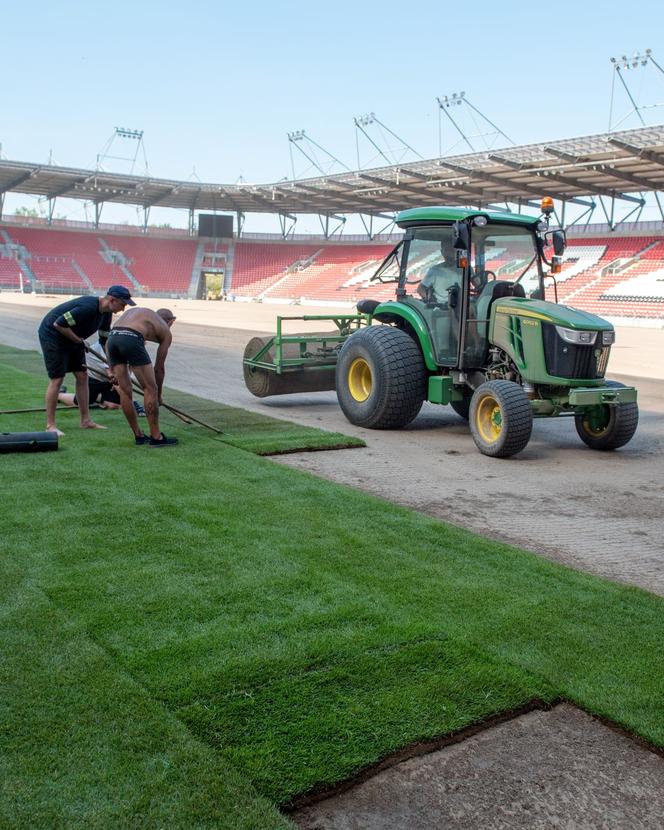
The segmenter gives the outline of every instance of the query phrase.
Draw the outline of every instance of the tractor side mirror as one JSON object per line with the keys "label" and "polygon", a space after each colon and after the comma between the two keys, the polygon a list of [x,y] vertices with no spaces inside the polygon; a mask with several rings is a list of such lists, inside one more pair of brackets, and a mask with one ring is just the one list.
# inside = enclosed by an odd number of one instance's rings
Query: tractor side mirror
{"label": "tractor side mirror", "polygon": [[560,228],[546,233],[545,238],[546,244],[552,244],[555,256],[563,256],[566,246],[566,232]]}
{"label": "tractor side mirror", "polygon": [[469,250],[470,246],[470,235],[468,225],[464,222],[455,222],[453,226],[454,238],[454,249]]}
{"label": "tractor side mirror", "polygon": [[566,246],[566,235],[564,230],[555,230],[553,233],[553,246],[555,255],[559,256],[563,256]]}

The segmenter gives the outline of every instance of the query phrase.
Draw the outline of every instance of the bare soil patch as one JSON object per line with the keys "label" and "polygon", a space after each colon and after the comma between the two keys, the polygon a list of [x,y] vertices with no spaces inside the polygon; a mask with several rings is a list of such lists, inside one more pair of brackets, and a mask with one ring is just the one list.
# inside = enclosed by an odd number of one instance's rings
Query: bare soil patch
{"label": "bare soil patch", "polygon": [[570,828],[659,829],[664,811],[664,759],[569,704],[562,704],[549,711],[533,711],[493,727],[423,757],[412,758],[379,773],[358,786],[295,812],[291,817],[302,830],[431,830],[445,828],[476,830],[483,828]]}

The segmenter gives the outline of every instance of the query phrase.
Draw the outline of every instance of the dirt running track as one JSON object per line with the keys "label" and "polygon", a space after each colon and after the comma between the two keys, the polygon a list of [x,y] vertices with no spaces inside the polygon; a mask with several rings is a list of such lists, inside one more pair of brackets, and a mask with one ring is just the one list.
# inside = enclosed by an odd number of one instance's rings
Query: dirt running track
{"label": "dirt running track", "polygon": [[[571,419],[536,420],[530,445],[513,460],[493,460],[478,454],[465,423],[449,408],[426,404],[411,427],[394,433],[353,428],[342,415],[333,392],[259,400],[248,394],[242,379],[241,355],[245,344],[252,334],[273,331],[275,314],[303,314],[305,310],[253,304],[211,304],[176,301],[169,303],[179,317],[174,329],[174,343],[167,364],[167,384],[215,400],[306,424],[361,436],[367,443],[367,449],[287,455],[275,460],[341,482],[484,534],[518,545],[568,565],[664,595],[664,385],[658,363],[664,346],[664,331],[644,328],[620,330],[612,361],[613,377],[639,387],[641,418],[636,436],[628,446],[614,453],[595,453],[580,442]],[[57,298],[34,298],[0,295],[0,341],[17,347],[38,348],[35,325]],[[167,301],[143,301],[154,308]],[[313,309],[306,313],[329,313],[327,309]],[[616,370],[649,378],[615,374]],[[313,323],[308,330],[320,330],[320,324]]]}

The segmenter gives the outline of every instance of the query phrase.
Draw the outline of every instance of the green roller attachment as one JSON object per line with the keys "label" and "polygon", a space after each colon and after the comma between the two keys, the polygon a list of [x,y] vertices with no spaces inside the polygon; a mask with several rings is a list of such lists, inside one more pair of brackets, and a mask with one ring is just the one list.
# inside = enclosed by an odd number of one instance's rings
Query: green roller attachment
{"label": "green roller attachment", "polygon": [[[370,318],[366,315],[346,315],[322,316],[309,315],[301,317],[277,317],[277,335],[251,338],[245,349],[243,359],[244,382],[251,393],[260,398],[277,395],[335,390],[335,375],[337,359],[340,348],[350,335],[368,322]],[[291,334],[283,334],[282,322],[294,320],[332,322],[335,329],[320,332]]]}

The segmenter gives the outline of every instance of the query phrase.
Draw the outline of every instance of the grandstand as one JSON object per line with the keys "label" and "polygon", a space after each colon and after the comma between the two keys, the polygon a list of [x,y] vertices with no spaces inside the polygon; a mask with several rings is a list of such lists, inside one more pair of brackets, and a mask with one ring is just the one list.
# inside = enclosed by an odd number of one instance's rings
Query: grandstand
{"label": "grandstand", "polygon": [[[121,281],[131,286],[137,296],[204,297],[205,276],[212,272],[222,275],[225,296],[238,300],[306,304],[353,304],[363,297],[386,299],[393,295],[394,285],[371,283],[372,274],[391,249],[395,239],[372,242],[350,242],[319,239],[306,242],[237,239],[220,242],[106,231],[102,228],[89,232],[36,228],[33,221],[31,227],[19,227],[15,223],[0,225],[0,289],[62,294],[95,292]],[[561,274],[556,279],[558,301],[602,316],[659,320],[664,318],[664,235],[642,235],[636,230],[596,236],[590,225],[586,234],[570,236]],[[503,280],[518,272],[520,262],[504,262],[497,250],[490,265]]]}
{"label": "grandstand", "polygon": [[[393,295],[393,284],[373,285],[369,278],[400,235],[375,237],[371,232],[373,219],[388,220],[402,208],[439,204],[536,211],[539,197],[550,194],[557,204],[556,215],[564,226],[566,209],[587,207],[587,225],[567,223],[569,241],[562,272],[556,279],[557,300],[604,316],[664,320],[664,211],[662,221],[627,224],[627,218],[644,207],[644,193],[653,193],[659,206],[658,192],[664,190],[664,127],[645,127],[633,130],[429,160],[395,166],[264,185],[221,185],[174,181],[0,160],[0,211],[6,193],[12,191],[48,199],[50,217],[58,198],[73,198],[101,204],[108,202],[137,206],[145,211],[144,227],[75,223],[0,215],[0,289],[66,294],[98,291],[117,281],[128,284],[136,295],[197,298],[214,297],[261,302],[352,304],[363,297],[383,299]],[[242,232],[245,213],[274,213],[292,219],[299,213],[317,213],[324,219],[352,213],[369,217],[367,237],[246,235]],[[195,211],[235,211],[239,236],[226,239],[194,238]],[[189,230],[148,227],[149,207],[156,206],[189,211]],[[496,250],[492,269],[504,279],[521,271],[522,263],[502,261]],[[602,226],[588,223],[598,201],[610,223]],[[621,204],[628,213],[622,220],[614,220]]]}

